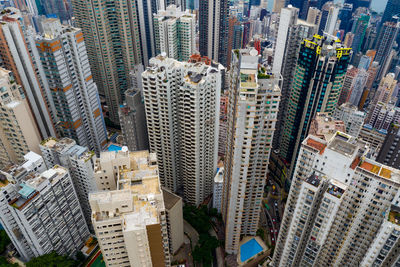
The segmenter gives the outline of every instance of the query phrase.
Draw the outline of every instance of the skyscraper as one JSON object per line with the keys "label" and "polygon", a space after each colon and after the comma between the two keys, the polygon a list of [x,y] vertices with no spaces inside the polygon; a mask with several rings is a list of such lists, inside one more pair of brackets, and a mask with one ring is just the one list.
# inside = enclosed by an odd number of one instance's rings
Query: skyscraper
{"label": "skyscraper", "polygon": [[399,156],[400,148],[400,141],[399,143],[400,137],[400,132],[399,128],[400,128],[398,123],[392,123],[389,129],[380,151],[378,155],[376,160],[381,163],[392,167],[398,169],[400,169],[400,160]]}
{"label": "skyscraper", "polygon": [[90,192],[97,192],[97,188],[93,173],[94,163],[94,152],[89,151],[86,147],[78,146],[74,140],[67,138],[63,138],[59,140],[52,138],[45,140],[43,140],[39,146],[47,168],[52,168],[57,165],[60,165],[68,169],[75,189],[87,224],[90,230],[94,233],[91,221],[91,211],[88,198]]}
{"label": "skyscraper", "polygon": [[324,31],[325,32],[331,35],[333,35],[335,30],[337,30],[337,23],[340,7],[339,9],[339,5],[334,4],[329,6],[329,11],[327,17],[325,26]]}
{"label": "skyscraper", "polygon": [[166,212],[161,185],[159,181],[156,155],[145,151],[136,152],[120,151],[120,158],[125,162],[132,162],[132,166],[121,166],[117,171],[113,171],[117,184],[116,190],[93,193],[89,194],[89,199],[92,211],[92,221],[106,266],[146,267],[157,266],[171,266],[168,233],[171,228],[170,224],[177,223],[173,218],[167,223]]}
{"label": "skyscraper", "polygon": [[70,21],[73,15],[72,12],[71,0],[31,0],[25,2],[30,2],[35,4],[36,8],[37,8],[38,3],[44,10],[46,15],[55,15],[64,23],[70,22]]}
{"label": "skyscraper", "polygon": [[362,45],[364,41],[365,34],[369,23],[370,17],[369,15],[365,14],[361,14],[361,15],[355,22],[355,24],[352,31],[354,35],[353,41],[351,46],[354,54],[356,54],[361,51]]}
{"label": "skyscraper", "polygon": [[195,38],[196,34],[195,30],[196,24],[195,15],[188,12],[182,12],[179,8],[174,5],[170,5],[166,10],[159,10],[157,14],[154,14],[154,35],[156,51],[156,56],[164,52],[168,57],[176,59],[180,61],[188,61],[191,55],[195,53]]}
{"label": "skyscraper", "polygon": [[350,102],[353,106],[358,106],[362,97],[368,78],[368,72],[364,69],[358,69],[357,73],[354,79],[353,80],[350,91],[347,98],[346,102]]}
{"label": "skyscraper", "polygon": [[[148,56],[146,50],[142,48],[142,38],[146,38],[147,30],[139,28],[139,20],[136,7],[132,1],[122,0],[115,0],[111,1],[101,0],[92,0],[88,1],[72,0],[76,24],[82,31],[87,48],[90,66],[93,74],[93,78],[98,87],[99,93],[105,95],[110,120],[116,124],[119,124],[118,110],[119,104],[123,104],[123,93],[130,87],[129,72],[135,65],[143,62]],[[152,30],[152,19],[150,19],[150,25]]]}
{"label": "skyscraper", "polygon": [[16,82],[23,87],[28,103],[33,114],[33,121],[37,124],[42,138],[45,138],[56,135],[55,125],[56,123],[56,111],[53,103],[51,94],[37,50],[35,46],[34,38],[34,34],[28,34],[28,29],[24,26],[20,11],[14,8],[6,8],[0,18],[1,22],[0,27],[0,66],[13,72]]}
{"label": "skyscraper", "polygon": [[146,150],[149,148],[149,144],[147,132],[145,112],[144,103],[142,93],[139,89],[130,89],[125,92],[125,103],[121,105],[119,111],[120,123],[124,141],[123,140],[124,145],[128,146],[130,151]]}
{"label": "skyscraper", "polygon": [[150,147],[150,151],[157,154],[161,184],[175,192],[183,189],[184,201],[197,206],[212,193],[212,185],[217,166],[219,113],[220,97],[225,71],[222,65],[213,62],[206,58],[204,62],[190,63],[182,62],[160,55],[150,60],[150,65],[142,75],[144,97]]}
{"label": "skyscraper", "polygon": [[343,84],[341,92],[339,98],[338,102],[338,106],[339,106],[347,102],[350,95],[355,78],[357,76],[358,70],[358,69],[351,65],[347,68],[347,69]]}
{"label": "skyscraper", "polygon": [[310,7],[308,11],[307,20],[308,23],[315,24],[319,29],[320,19],[321,21],[321,16],[322,14],[320,10],[314,7]]}
{"label": "skyscraper", "polygon": [[231,75],[230,79],[231,85],[229,98],[228,119],[227,149],[224,165],[223,193],[221,210],[223,219],[225,223],[225,249],[227,253],[238,253],[240,238],[247,235],[255,235],[258,228],[261,204],[268,166],[280,98],[280,88],[281,78],[280,74],[267,73],[263,67],[259,67],[259,59],[258,52],[254,49],[244,49],[234,51],[232,57]]}
{"label": "skyscraper", "polygon": [[345,125],[346,133],[354,137],[358,137],[359,134],[364,123],[364,121],[366,114],[363,112],[358,110],[357,106],[354,106],[349,103],[344,103],[336,108],[333,117],[337,120],[343,121]]}
{"label": "skyscraper", "polygon": [[42,64],[46,71],[46,76],[52,93],[53,99],[63,136],[71,138],[77,141],[79,145],[85,146],[99,154],[106,144],[106,130],[96,84],[94,83],[89,63],[82,31],[80,29],[61,25],[59,19],[48,19],[43,22],[44,36],[38,36],[36,43]]}
{"label": "skyscraper", "polygon": [[379,101],[380,102],[387,104],[392,100],[392,96],[396,87],[397,83],[397,79],[396,81],[394,73],[388,73],[380,82],[378,87],[371,102],[372,105],[376,105]]}
{"label": "skyscraper", "polygon": [[[281,73],[282,77],[285,77],[282,82],[281,91],[281,99],[279,108],[278,119],[276,126],[277,132],[281,132],[282,130],[284,119],[286,117],[291,89],[291,85],[295,71],[296,63],[302,40],[307,38],[311,38],[317,31],[317,25],[298,19],[298,9],[293,7],[288,7],[286,8],[282,8],[279,23],[275,46],[275,52],[273,60],[272,71],[274,73]],[[274,149],[279,146],[281,135],[275,135],[274,142]]]}
{"label": "skyscraper", "polygon": [[44,167],[43,160],[39,155],[29,153],[24,164],[10,167],[0,171],[0,192],[0,221],[17,250],[25,261],[54,251],[62,255],[73,255],[82,248],[89,237],[89,231],[86,223],[68,170],[63,167],[57,166],[36,174],[35,169],[40,170]]}
{"label": "skyscraper", "polygon": [[387,66],[390,62],[390,58],[389,56],[391,52],[399,31],[400,26],[400,22],[390,22],[388,21],[383,24],[379,35],[376,55],[374,61],[378,62],[380,66],[377,76],[377,80],[378,79],[382,78],[386,73],[382,70],[387,69]]}
{"label": "skyscraper", "polygon": [[24,155],[30,151],[41,153],[38,146],[41,140],[40,134],[36,125],[23,90],[21,86],[17,84],[12,73],[4,69],[0,68],[0,153],[0,168],[11,163],[21,163],[24,159]]}
{"label": "skyscraper", "polygon": [[388,0],[386,6],[381,20],[381,24],[383,24],[388,21],[391,21],[392,17],[399,14],[400,12],[400,1],[398,0]]}
{"label": "skyscraper", "polygon": [[344,3],[340,10],[339,14],[340,24],[339,29],[344,30],[344,32],[345,34],[351,30],[352,22],[352,14],[353,6],[352,4]]}
{"label": "skyscraper", "polygon": [[287,114],[284,121],[284,125],[280,145],[280,155],[290,163],[290,169],[292,172],[296,160],[298,151],[301,143],[307,135],[311,121],[317,112],[325,112],[332,114],[336,107],[343,83],[350,55],[350,48],[344,48],[341,44],[339,40],[329,40],[316,34],[312,39],[306,39],[302,42],[299,55],[303,55],[298,58],[291,90]]}
{"label": "skyscraper", "polygon": [[227,61],[227,55],[230,51],[227,51],[227,46],[229,18],[229,11],[228,0],[200,0],[199,15],[199,51],[202,56],[206,56],[212,60],[217,61],[226,67]]}
{"label": "skyscraper", "polygon": [[378,163],[365,157],[369,146],[348,135],[339,132],[330,140],[326,141],[310,135],[303,141],[297,162],[289,195],[272,263],[275,266],[300,266],[304,265],[327,266],[355,266],[361,262],[372,247],[374,239],[378,237],[381,228],[390,215],[391,203],[395,204],[399,197],[397,193],[400,186],[400,171]]}
{"label": "skyscraper", "polygon": [[[228,31],[229,32],[228,37],[228,45],[227,47],[228,51],[232,51],[234,49],[240,49],[242,44],[243,34],[244,29],[240,22],[235,16],[230,16],[229,20],[229,24]],[[228,53],[227,58],[227,68],[231,67],[230,66],[231,58],[232,53]]]}

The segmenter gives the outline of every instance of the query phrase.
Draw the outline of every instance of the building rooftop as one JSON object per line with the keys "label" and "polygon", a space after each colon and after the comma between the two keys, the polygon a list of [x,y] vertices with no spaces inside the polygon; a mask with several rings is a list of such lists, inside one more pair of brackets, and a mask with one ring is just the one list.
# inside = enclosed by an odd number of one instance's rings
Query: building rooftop
{"label": "building rooftop", "polygon": [[217,173],[214,178],[214,183],[222,183],[223,181],[224,171],[224,167],[221,167],[217,169]]}
{"label": "building rooftop", "polygon": [[25,206],[50,184],[56,183],[68,172],[66,168],[57,165],[52,168],[41,173],[42,174],[35,173],[31,173],[26,176],[24,181],[20,183],[20,189],[16,198],[10,201],[8,205],[14,206],[13,207],[21,210]]}
{"label": "building rooftop", "polygon": [[392,205],[389,214],[388,219],[390,222],[400,226],[400,207],[398,206]]}
{"label": "building rooftop", "polygon": [[180,197],[166,189],[162,189],[164,202],[165,206],[165,208],[169,210],[170,209],[174,207],[181,199]]}
{"label": "building rooftop", "polygon": [[312,136],[310,136],[304,141],[306,142],[302,144],[304,144],[315,149],[319,151],[320,154],[323,154],[324,151],[327,145],[326,146],[326,142],[321,139],[316,138],[312,138]]}
{"label": "building rooftop", "polygon": [[312,174],[312,175],[305,179],[305,183],[306,182],[316,187],[318,187],[320,183],[320,179],[316,174]]}
{"label": "building rooftop", "polygon": [[99,192],[90,194],[89,198],[92,208],[93,217],[96,221],[100,221],[122,217],[125,221],[125,230],[132,230],[136,228],[143,228],[145,225],[158,223],[159,219],[159,211],[164,208],[163,195],[158,175],[158,168],[155,154],[147,151],[125,152],[102,152],[100,159],[97,159],[97,168],[101,168],[101,161],[106,161],[121,158],[129,158],[130,165],[118,169],[118,190],[103,192]]}
{"label": "building rooftop", "polygon": [[341,197],[344,193],[347,188],[348,187],[344,184],[336,180],[332,180],[331,179],[330,184],[327,189],[327,193],[328,193],[340,199]]}

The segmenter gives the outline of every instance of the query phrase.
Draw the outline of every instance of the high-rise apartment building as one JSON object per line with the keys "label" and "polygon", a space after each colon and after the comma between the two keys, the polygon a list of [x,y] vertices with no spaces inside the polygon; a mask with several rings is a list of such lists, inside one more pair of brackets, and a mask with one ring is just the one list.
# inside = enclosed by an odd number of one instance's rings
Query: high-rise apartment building
{"label": "high-rise apartment building", "polygon": [[60,122],[60,126],[63,136],[71,138],[77,141],[79,145],[85,146],[99,154],[101,150],[105,147],[107,141],[105,125],[96,84],[93,79],[83,36],[83,32],[79,29],[68,26],[61,25],[59,19],[48,19],[43,22],[43,28],[44,32],[42,36],[38,36],[36,40],[36,46],[39,52],[43,67],[46,71],[46,75],[52,94],[53,101],[57,111],[57,116]]}
{"label": "high-rise apartment building", "polygon": [[168,230],[169,250],[171,254],[175,254],[180,249],[184,242],[183,209],[182,210],[183,204],[182,198],[173,193],[163,187],[162,191],[166,214],[166,221],[168,226]]}
{"label": "high-rise apartment building", "polygon": [[142,49],[142,37],[147,41],[146,34],[152,33],[152,26],[151,11],[142,15],[150,15],[150,20],[145,20],[150,23],[151,32],[138,27],[144,24],[144,19],[139,21],[137,7],[141,7],[139,0],[136,6],[135,2],[124,0],[115,0],[111,1],[101,0],[92,0],[88,1],[72,0],[73,7],[76,26],[82,29],[83,36],[84,36],[91,69],[93,74],[93,78],[98,87],[99,93],[105,95],[110,120],[119,125],[118,109],[119,105],[123,103],[123,95],[126,90],[130,88],[129,72],[133,69],[136,64],[140,64],[151,55],[141,54],[148,50]]}
{"label": "high-rise apartment building", "polygon": [[377,42],[378,44],[376,48],[377,52],[374,61],[378,62],[380,66],[377,76],[378,80],[387,74],[382,70],[387,69],[386,65],[390,64],[389,56],[391,52],[399,31],[400,26],[400,22],[388,22],[383,23],[380,33],[379,37]]}
{"label": "high-rise apartment building", "polygon": [[166,7],[166,10],[158,10],[157,14],[154,14],[154,35],[156,56],[164,52],[168,57],[176,59],[180,61],[188,61],[191,55],[195,54],[196,48],[195,40],[196,32],[195,28],[196,26],[196,22],[195,15],[187,11],[184,12],[179,8],[174,5]]}
{"label": "high-rise apartment building", "polygon": [[325,26],[324,31],[325,32],[331,35],[333,35],[337,29],[337,23],[340,7],[339,5],[334,4],[329,6],[329,11],[327,17]]}
{"label": "high-rise apartment building", "polygon": [[226,148],[226,155],[224,163],[223,193],[221,206],[222,216],[225,223],[225,249],[227,253],[238,253],[239,245],[241,236],[255,235],[258,228],[261,204],[265,183],[277,116],[279,106],[281,78],[280,74],[266,73],[265,69],[259,66],[259,59],[258,52],[254,49],[242,49],[237,52],[233,52],[230,72],[231,89],[230,87],[228,114],[228,128]]}
{"label": "high-rise apartment building", "polygon": [[192,63],[182,62],[160,55],[150,60],[150,65],[142,75],[144,97],[150,147],[151,152],[157,153],[161,184],[174,192],[183,189],[185,201],[197,206],[212,193],[212,183],[217,169],[218,143],[218,132],[220,108],[220,94],[222,89],[225,70],[222,65],[214,63],[208,59],[203,62]]}
{"label": "high-rise apartment building", "polygon": [[4,69],[0,68],[0,168],[11,163],[17,163],[23,161],[24,155],[30,151],[41,153],[38,146],[41,140],[40,134],[35,122],[33,114],[32,114],[22,87],[18,85],[12,73]]}
{"label": "high-rise apartment building", "polygon": [[357,73],[352,82],[352,83],[346,102],[350,102],[352,105],[359,106],[359,104],[362,98],[368,79],[368,72],[364,69],[358,69]]}
{"label": "high-rise apartment building", "polygon": [[356,76],[357,76],[358,70],[358,69],[351,65],[347,68],[347,69],[343,84],[341,92],[339,98],[338,102],[338,106],[339,106],[347,102],[351,92],[353,83]]}
{"label": "high-rise apartment building", "polygon": [[144,103],[142,93],[140,89],[130,89],[125,92],[125,103],[119,107],[119,111],[120,123],[123,136],[123,140],[124,145],[128,147],[130,151],[146,150],[149,148],[149,144],[147,132],[145,111],[144,107]]}
{"label": "high-rise apartment building", "polygon": [[47,15],[56,15],[63,23],[67,23],[70,22],[70,21],[73,16],[72,6],[70,0],[28,0],[26,3],[31,2],[42,7]]}
{"label": "high-rise apartment building", "polygon": [[338,102],[338,106],[339,106],[343,104],[348,100],[354,80],[357,75],[358,71],[358,69],[351,65],[347,68],[347,69],[343,84],[341,92],[339,98]]}
{"label": "high-rise apartment building", "polygon": [[314,7],[310,7],[308,11],[307,18],[307,20],[306,20],[308,23],[315,24],[318,29],[319,27],[319,26],[321,18],[322,13],[321,12],[318,8]]}
{"label": "high-rise apartment building", "polygon": [[400,1],[398,0],[388,0],[382,17],[381,22],[383,24],[388,21],[391,21],[393,16],[398,15],[400,12]]}
{"label": "high-rise apartment building", "polygon": [[[244,27],[238,19],[238,18],[232,15],[229,17],[228,36],[228,42],[227,49],[228,51],[232,51],[234,49],[240,49],[241,47],[243,36]],[[229,70],[231,59],[231,53],[228,53],[227,58],[227,67]]]}
{"label": "high-rise apartment building", "polygon": [[353,53],[356,54],[361,51],[362,46],[368,25],[369,24],[370,16],[366,14],[361,14],[359,18],[354,22],[355,24],[352,31],[354,35],[353,41],[352,44]]}
{"label": "high-rise apartment building", "polygon": [[272,263],[275,266],[301,266],[305,265],[326,266],[356,266],[368,255],[367,251],[375,244],[374,239],[378,237],[381,228],[389,216],[389,211],[400,186],[400,171],[366,158],[368,147],[366,143],[358,141],[349,135],[339,132],[330,140],[326,141],[310,135],[303,141],[297,162],[289,195]]}
{"label": "high-rise apartment building", "polygon": [[94,152],[88,151],[88,148],[77,145],[75,141],[68,138],[64,138],[57,140],[53,138],[48,138],[50,139],[43,140],[39,146],[47,168],[51,168],[57,165],[60,165],[68,169],[75,189],[87,224],[90,230],[94,231],[91,222],[91,211],[88,197],[90,192],[96,192],[97,190],[96,182],[94,178],[94,161],[95,157]]}
{"label": "high-rise apartment building", "polygon": [[397,123],[392,123],[389,129],[385,139],[380,150],[376,160],[381,163],[395,168],[400,170],[400,160],[399,156],[400,150],[400,141],[399,143],[400,137],[399,124]]}
{"label": "high-rise apartment building", "polygon": [[345,34],[349,32],[351,30],[352,22],[352,14],[353,6],[352,4],[344,3],[341,8],[339,14],[340,24],[339,29],[344,30],[344,32]]}
{"label": "high-rise apartment building", "polygon": [[400,264],[400,261],[398,253],[400,236],[400,225],[398,219],[400,215],[400,209],[399,205],[396,200],[385,213],[389,215],[385,217],[384,221],[381,225],[375,237],[366,254],[361,262],[361,266],[395,266]]}
{"label": "high-rise apartment building", "polygon": [[223,185],[224,169],[225,168],[221,167],[219,168],[218,168],[216,176],[214,177],[213,190],[213,208],[217,209],[219,214],[220,212],[221,214],[221,209],[223,190]]}
{"label": "high-rise apartment building", "polygon": [[[291,85],[301,44],[302,39],[311,38],[316,32],[318,27],[314,24],[311,24],[302,20],[298,19],[298,9],[293,7],[288,7],[286,8],[282,8],[279,22],[279,26],[276,39],[272,70],[273,73],[281,73],[282,77],[285,77],[282,82],[281,91],[281,100],[279,108],[278,119],[276,126],[277,132],[281,132],[283,127],[284,118],[286,117],[291,89]],[[276,135],[274,139],[274,147],[278,147],[280,142],[281,135]]]}
{"label": "high-rise apartment building", "polygon": [[292,172],[301,143],[307,135],[311,121],[317,112],[326,112],[331,114],[335,111],[343,83],[349,59],[351,49],[343,47],[339,40],[329,40],[316,34],[312,39],[306,39],[302,42],[296,67],[291,90],[287,114],[284,120],[284,125],[280,145],[280,155],[290,163],[290,169]]}
{"label": "high-rise apartment building", "polygon": [[387,131],[392,123],[399,123],[400,121],[400,108],[395,106],[391,104],[387,104],[380,102],[373,106],[373,107],[368,113],[366,120],[365,118],[365,123],[378,130],[382,130]]}
{"label": "high-rise apartment building", "polygon": [[358,137],[359,134],[364,123],[365,116],[366,116],[365,112],[359,111],[357,107],[357,106],[352,105],[349,103],[344,103],[336,108],[333,117],[337,120],[343,121],[346,130],[344,131],[348,134],[354,137]]}
{"label": "high-rise apartment building", "polygon": [[4,10],[0,16],[0,66],[13,72],[16,82],[23,87],[26,97],[33,115],[33,120],[39,129],[42,138],[47,138],[51,136],[56,136],[55,124],[56,122],[56,111],[52,101],[51,92],[45,76],[43,67],[41,64],[34,40],[34,35],[29,33],[29,29],[24,25],[20,11],[14,8],[8,8]]}
{"label": "high-rise apartment building", "polygon": [[390,104],[388,103],[392,100],[392,96],[394,92],[395,88],[397,84],[397,80],[395,80],[395,74],[393,73],[389,73],[382,79],[381,79],[378,87],[371,102],[371,107],[375,106],[376,104],[380,102],[386,104]]}
{"label": "high-rise apartment building", "polygon": [[[145,151],[136,152],[120,151],[118,154],[123,161],[132,162],[131,166],[121,165],[115,172],[117,186],[116,190],[100,192],[90,194],[89,199],[92,211],[92,221],[106,266],[131,266],[136,267],[171,266],[168,232],[171,228],[167,221],[166,209],[159,180],[156,155]],[[175,223],[173,218],[169,218],[170,223]]]}
{"label": "high-rise apartment building", "polygon": [[26,260],[55,251],[62,255],[75,256],[89,238],[89,231],[86,223],[68,170],[60,166],[56,166],[40,173],[35,172],[41,170],[44,165],[40,155],[30,153],[26,157],[27,161],[20,166],[11,166],[0,171],[0,192],[0,221],[21,257]]}
{"label": "high-rise apartment building", "polygon": [[202,56],[206,56],[209,58],[226,66],[227,62],[227,56],[230,51],[227,51],[228,38],[229,10],[228,0],[204,0],[199,2],[199,51]]}

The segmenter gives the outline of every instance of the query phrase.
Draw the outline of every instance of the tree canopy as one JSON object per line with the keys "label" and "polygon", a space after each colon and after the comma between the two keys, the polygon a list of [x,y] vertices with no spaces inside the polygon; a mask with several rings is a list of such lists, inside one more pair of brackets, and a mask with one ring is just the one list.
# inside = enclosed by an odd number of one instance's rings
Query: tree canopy
{"label": "tree canopy", "polygon": [[5,250],[8,244],[11,242],[5,230],[0,230],[0,253],[3,253]]}
{"label": "tree canopy", "polygon": [[44,266],[49,267],[56,267],[60,266],[67,267],[73,267],[78,265],[78,263],[72,259],[66,256],[62,256],[53,251],[53,252],[32,259],[28,262],[26,263],[26,267],[40,267]]}

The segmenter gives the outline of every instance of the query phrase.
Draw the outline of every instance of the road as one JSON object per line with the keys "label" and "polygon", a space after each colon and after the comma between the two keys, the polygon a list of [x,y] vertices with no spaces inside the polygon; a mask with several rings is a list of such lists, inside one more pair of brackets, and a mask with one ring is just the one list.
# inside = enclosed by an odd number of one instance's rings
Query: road
{"label": "road", "polygon": [[[282,216],[283,205],[281,202],[282,197],[281,192],[282,191],[279,184],[274,181],[269,180],[267,183],[269,190],[266,200],[269,208],[269,211],[264,205],[263,207],[266,219],[269,221],[267,229],[271,239],[271,244],[274,245],[277,240],[278,235],[280,227],[280,223]],[[275,188],[275,190],[272,189]]]}

